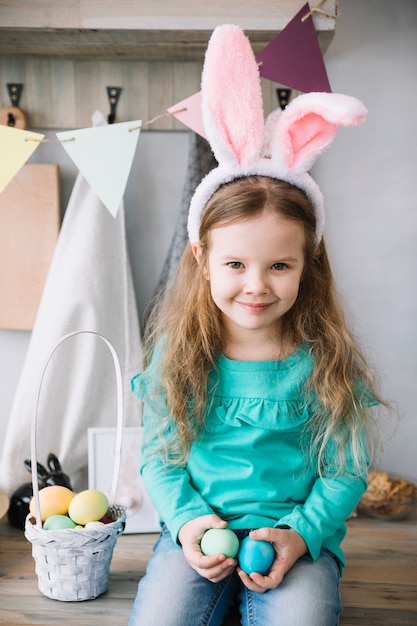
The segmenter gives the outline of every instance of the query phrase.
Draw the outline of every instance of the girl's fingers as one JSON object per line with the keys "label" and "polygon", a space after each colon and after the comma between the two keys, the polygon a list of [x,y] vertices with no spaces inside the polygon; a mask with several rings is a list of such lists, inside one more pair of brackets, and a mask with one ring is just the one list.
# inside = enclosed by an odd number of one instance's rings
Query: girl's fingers
{"label": "girl's fingers", "polygon": [[236,567],[236,561],[232,559],[223,557],[225,555],[216,555],[216,557],[202,557],[199,563],[199,567],[196,567],[196,571],[205,578],[214,582],[218,582],[233,572]]}

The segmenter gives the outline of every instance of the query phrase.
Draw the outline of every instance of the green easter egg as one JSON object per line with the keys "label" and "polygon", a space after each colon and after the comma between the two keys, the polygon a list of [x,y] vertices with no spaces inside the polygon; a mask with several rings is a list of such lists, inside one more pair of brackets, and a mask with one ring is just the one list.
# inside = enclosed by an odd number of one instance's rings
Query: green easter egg
{"label": "green easter egg", "polygon": [[73,520],[68,517],[69,516],[59,514],[55,514],[50,516],[45,520],[43,528],[46,530],[50,530],[69,529],[75,528],[76,524]]}
{"label": "green easter egg", "polygon": [[206,531],[202,538],[200,545],[203,554],[210,556],[222,553],[227,557],[235,558],[238,552],[239,546],[239,541],[237,535],[231,530],[226,528],[222,529],[213,528]]}

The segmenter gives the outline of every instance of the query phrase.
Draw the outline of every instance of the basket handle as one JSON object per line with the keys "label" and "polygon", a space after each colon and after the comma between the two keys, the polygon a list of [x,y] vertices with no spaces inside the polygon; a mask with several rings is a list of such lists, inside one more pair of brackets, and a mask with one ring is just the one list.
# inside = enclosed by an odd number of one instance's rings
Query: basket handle
{"label": "basket handle", "polygon": [[63,343],[75,335],[86,334],[95,335],[105,343],[109,349],[112,357],[115,370],[117,391],[117,427],[116,446],[113,478],[110,496],[110,503],[114,505],[120,469],[122,442],[123,409],[122,377],[120,363],[116,352],[113,346],[109,340],[101,334],[95,331],[86,330],[70,332],[61,337],[55,345],[49,355],[44,366],[40,381],[36,404],[36,408],[31,423],[31,468],[33,495],[35,504],[36,520],[36,525],[42,527],[41,519],[38,482],[37,473],[37,456],[36,433],[37,419],[42,385],[48,364],[56,351]]}

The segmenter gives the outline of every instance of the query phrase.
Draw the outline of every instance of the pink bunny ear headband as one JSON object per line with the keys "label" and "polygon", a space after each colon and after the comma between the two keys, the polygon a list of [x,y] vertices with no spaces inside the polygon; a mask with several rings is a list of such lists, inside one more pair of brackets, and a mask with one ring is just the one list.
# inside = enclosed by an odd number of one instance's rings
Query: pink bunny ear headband
{"label": "pink bunny ear headband", "polygon": [[258,66],[249,41],[239,26],[225,24],[216,28],[213,32],[208,45],[202,76],[202,106],[203,120],[207,138],[219,165],[205,176],[197,188],[191,201],[188,219],[188,238],[192,244],[199,242],[199,228],[205,205],[217,189],[223,184],[244,176],[260,175],[286,181],[303,190],[313,204],[316,215],[316,234],[318,243],[322,238],[324,226],[324,201],[320,189],[308,172],[318,157],[332,141],[340,126],[353,126],[363,122],[367,113],[365,106],[357,99],[346,95],[320,92],[308,93],[297,96],[280,114],[278,110],[270,115],[267,123],[268,145],[264,145],[265,131],[262,97]]}

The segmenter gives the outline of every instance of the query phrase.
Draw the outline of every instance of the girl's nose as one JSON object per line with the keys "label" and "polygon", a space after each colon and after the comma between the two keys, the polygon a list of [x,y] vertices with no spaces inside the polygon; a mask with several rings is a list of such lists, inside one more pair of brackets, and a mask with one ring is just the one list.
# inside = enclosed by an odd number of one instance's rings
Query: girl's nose
{"label": "girl's nose", "polygon": [[250,294],[256,295],[260,295],[269,294],[270,290],[268,282],[263,274],[258,272],[251,272],[246,275],[246,281],[244,289],[245,293]]}

